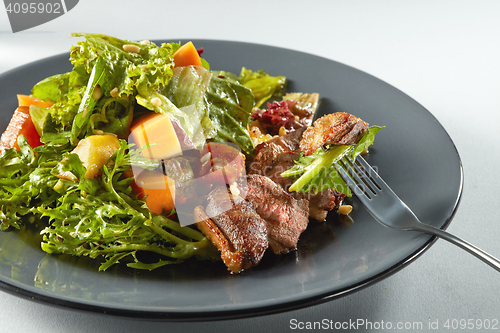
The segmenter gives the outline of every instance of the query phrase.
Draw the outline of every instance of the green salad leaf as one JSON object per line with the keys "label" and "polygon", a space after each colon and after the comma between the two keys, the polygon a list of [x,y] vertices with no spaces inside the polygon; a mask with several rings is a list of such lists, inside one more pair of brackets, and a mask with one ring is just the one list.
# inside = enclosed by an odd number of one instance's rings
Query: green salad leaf
{"label": "green salad leaf", "polygon": [[47,155],[57,156],[57,153],[45,151],[41,153],[35,153],[28,143],[25,137],[22,135],[18,137],[19,152],[15,148],[6,149],[0,158],[0,229],[5,230],[11,227],[18,228],[21,226],[23,217],[33,215],[35,206],[49,205],[59,195],[50,189],[58,181],[51,175],[51,171],[55,164],[54,160],[48,161]]}
{"label": "green salad leaf", "polygon": [[272,76],[268,74],[263,70],[255,71],[250,70],[243,67],[240,74],[238,81],[246,87],[252,90],[256,100],[255,107],[259,107],[269,99],[273,97],[278,98],[283,95],[285,91],[286,77],[282,76]]}
{"label": "green salad leaf", "polygon": [[263,70],[254,71],[243,67],[242,68],[239,75],[230,72],[222,71],[217,71],[216,75],[230,79],[239,83],[251,90],[254,96],[254,107],[258,108],[268,100],[272,98],[277,99],[281,98],[285,94],[285,90],[287,81],[285,76],[271,76]]}
{"label": "green salad leaf", "polygon": [[181,124],[195,146],[201,149],[208,139],[212,139],[215,134],[215,128],[209,116],[209,110],[205,103],[205,94],[213,76],[212,72],[198,66],[186,66],[173,69],[174,73],[169,83],[161,92],[164,95],[183,113],[183,117],[178,117],[174,114],[172,114]]}
{"label": "green salad leaf", "polygon": [[385,127],[375,126],[371,126],[356,145],[333,145],[327,146],[325,150],[321,147],[311,155],[305,156],[301,153],[294,166],[280,174],[281,176],[295,179],[289,189],[289,191],[318,193],[326,189],[332,189],[344,194],[348,197],[352,197],[352,192],[340,175],[337,168],[339,167],[336,163],[348,154],[354,160],[360,154],[373,144],[376,133]]}
{"label": "green salad leaf", "polygon": [[[104,66],[106,73],[112,73],[101,87],[103,90],[103,94],[107,95],[117,87],[116,96],[120,97],[124,95],[135,95],[137,90],[137,86],[145,84],[152,89],[157,90],[165,86],[168,82],[172,75],[173,65],[173,48],[171,44],[164,43],[160,46],[150,42],[143,44],[134,41],[124,40],[102,34],[86,33],[73,33],[72,37],[85,37],[85,40],[72,47],[70,51],[70,60],[76,68],[83,67],[87,73],[91,73],[97,61],[103,61]],[[137,50],[137,53],[128,49]]]}
{"label": "green salad leaf", "polygon": [[[103,270],[121,261],[125,261],[133,268],[151,269],[167,264],[181,262],[191,257],[215,260],[217,256],[217,251],[206,237],[195,229],[183,226],[167,217],[150,213],[143,200],[139,200],[132,194],[130,186],[132,179],[124,176],[122,171],[129,170],[133,164],[148,169],[157,167],[158,161],[153,162],[146,159],[136,150],[130,148],[126,141],[121,140],[119,148],[97,178],[89,179],[84,176],[86,171],[78,155],[68,152],[53,154],[57,147],[41,146],[35,151],[31,149],[24,138],[19,136],[20,152],[9,148],[0,157],[0,223],[1,230],[5,230],[10,227],[19,228],[24,220],[31,216],[46,223],[42,231],[43,238],[41,248],[48,253],[60,253],[104,259],[99,270]],[[160,257],[155,260],[143,260],[144,256],[137,255],[140,251],[157,253]],[[68,170],[74,177],[59,177]]]}
{"label": "green salad leaf", "polygon": [[222,142],[232,142],[236,144],[248,155],[253,155],[254,146],[249,134],[247,126],[250,119],[251,113],[254,103],[254,98],[251,90],[236,82],[226,79],[217,77],[213,77],[208,88],[206,95],[206,101],[209,112],[210,119],[214,125],[217,132],[213,139]]}
{"label": "green salad leaf", "polygon": [[309,192],[318,193],[326,189],[332,189],[349,197],[353,195],[350,190],[338,173],[335,163],[351,152],[352,146],[346,145],[339,146],[332,146],[325,150],[321,147],[313,154],[306,156],[302,155],[296,160],[296,164],[291,168],[282,173],[281,176],[286,177],[292,177],[297,178],[292,184],[288,190],[292,192]]}
{"label": "green salad leaf", "polygon": [[[100,34],[84,33],[76,33],[71,36],[86,38],[70,49],[70,60],[74,67],[71,72],[55,75],[45,79],[36,84],[32,90],[32,94],[39,99],[56,103],[47,110],[45,114],[39,110],[34,116],[37,127],[41,132],[44,140],[54,139],[54,136],[43,137],[45,133],[56,133],[71,131],[71,140],[74,145],[78,139],[95,130],[111,131],[121,137],[125,136],[133,116],[132,112],[135,100],[129,97],[138,95],[138,86],[143,86],[153,91],[157,91],[167,85],[173,70],[173,46],[164,42],[160,47],[152,43],[139,43]],[[101,116],[90,119],[94,113],[100,113]],[[98,94],[94,93],[97,88]]]}

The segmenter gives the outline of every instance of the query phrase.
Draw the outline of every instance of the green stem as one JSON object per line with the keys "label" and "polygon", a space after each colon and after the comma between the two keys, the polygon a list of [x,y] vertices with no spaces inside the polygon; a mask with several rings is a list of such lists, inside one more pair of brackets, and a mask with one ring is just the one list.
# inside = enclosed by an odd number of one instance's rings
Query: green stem
{"label": "green stem", "polygon": [[167,218],[161,217],[159,220],[161,225],[170,229],[185,236],[195,240],[197,241],[201,241],[206,238],[203,234],[191,228],[184,226],[182,226],[177,222]]}
{"label": "green stem", "polygon": [[186,241],[178,237],[173,235],[170,233],[166,231],[159,225],[155,223],[156,222],[152,220],[148,220],[143,224],[149,227],[156,233],[168,241],[171,241],[177,244],[182,245],[188,245],[193,243],[189,241]]}

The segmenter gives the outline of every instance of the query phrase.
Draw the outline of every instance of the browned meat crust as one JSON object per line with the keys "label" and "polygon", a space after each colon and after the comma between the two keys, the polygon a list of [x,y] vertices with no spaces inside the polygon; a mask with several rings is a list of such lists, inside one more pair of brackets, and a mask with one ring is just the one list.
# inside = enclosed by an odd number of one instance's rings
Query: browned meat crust
{"label": "browned meat crust", "polygon": [[296,249],[298,240],[302,232],[308,227],[308,200],[296,200],[266,176],[251,175],[240,179],[238,196],[232,194],[225,188],[219,187],[210,193],[207,200],[207,207],[198,206],[194,209],[194,213],[198,229],[220,250],[222,260],[231,272],[236,273],[257,265],[268,247],[276,254],[286,253],[292,250]]}
{"label": "browned meat crust", "polygon": [[251,267],[245,259],[245,255],[241,252],[235,250],[231,244],[218,227],[208,216],[205,212],[202,206],[197,206],[194,210],[194,216],[197,228],[214,244],[221,253],[221,259],[231,272],[237,273],[246,268],[250,268]]}
{"label": "browned meat crust", "polygon": [[296,249],[299,237],[303,231],[307,228],[309,211],[307,200],[296,200],[283,190],[284,189],[267,177],[256,175],[249,175],[246,180],[245,195],[245,200],[250,201],[258,214],[267,222],[268,234],[268,239],[270,247],[275,254],[285,253]]}
{"label": "browned meat crust", "polygon": [[218,187],[208,195],[207,202],[206,213],[222,233],[228,241],[228,249],[223,249],[219,248],[221,252],[225,251],[236,252],[240,253],[239,262],[234,262],[234,260],[225,263],[231,271],[236,272],[252,267],[258,264],[268,247],[267,232],[267,222],[259,216],[252,205],[239,197],[235,197],[224,187]]}
{"label": "browned meat crust", "polygon": [[303,135],[300,145],[300,151],[307,155],[314,153],[319,148],[326,144],[333,144],[346,145],[356,143],[359,137],[365,133],[368,129],[368,123],[350,114],[342,112],[335,113],[326,115],[318,119],[314,122],[312,127],[307,128]]}
{"label": "browned meat crust", "polygon": [[297,200],[306,199],[309,201],[309,214],[314,220],[323,221],[326,217],[328,212],[339,205],[345,196],[333,190],[325,190],[319,193],[315,194],[311,192],[306,193],[292,192],[287,191],[293,182],[292,178],[281,177],[281,173],[292,167],[300,154],[300,144],[305,128],[301,128],[289,134],[278,137],[263,143],[256,147],[256,157],[250,165],[248,172],[250,174],[258,174],[268,177],[291,195]]}

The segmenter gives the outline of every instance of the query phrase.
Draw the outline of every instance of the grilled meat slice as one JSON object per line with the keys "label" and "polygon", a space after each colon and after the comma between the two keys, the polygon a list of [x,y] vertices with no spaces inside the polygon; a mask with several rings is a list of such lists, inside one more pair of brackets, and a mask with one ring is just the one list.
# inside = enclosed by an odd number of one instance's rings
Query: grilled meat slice
{"label": "grilled meat slice", "polygon": [[209,217],[205,212],[202,206],[197,206],[194,210],[194,215],[197,227],[217,248],[221,253],[221,259],[231,272],[237,273],[244,269],[252,267],[252,262],[246,259],[246,253],[234,249],[234,247],[218,227]]}
{"label": "grilled meat slice", "polygon": [[[248,172],[250,174],[258,174],[268,177],[283,188],[287,192],[293,181],[291,178],[281,177],[281,173],[292,167],[300,154],[300,143],[303,134],[306,128],[302,128],[288,134],[283,135],[258,145],[255,149],[256,157],[250,165]],[[311,192],[306,193],[292,192],[288,193],[298,200],[305,199],[309,200],[309,216],[316,220],[321,221],[325,219],[328,212],[339,205],[345,196],[333,190],[325,190],[315,194]]]}
{"label": "grilled meat slice", "polygon": [[218,187],[208,195],[206,210],[199,206],[195,208],[195,216],[197,220],[197,226],[213,243],[221,252],[221,258],[231,272],[237,273],[242,270],[250,268],[258,264],[268,247],[267,230],[267,222],[259,216],[252,205],[248,202],[239,197],[233,197],[225,187]]}
{"label": "grilled meat slice", "polygon": [[267,177],[258,175],[248,175],[246,179],[246,184],[243,188],[245,199],[251,203],[257,212],[267,223],[269,246],[275,254],[285,253],[296,249],[299,237],[303,231],[307,228],[309,211],[308,205],[308,201],[303,199],[297,200],[283,190],[284,189]]}
{"label": "grilled meat slice", "polygon": [[219,249],[223,261],[231,272],[236,273],[257,265],[268,247],[276,254],[286,253],[292,250],[296,249],[298,240],[302,232],[308,227],[308,200],[296,200],[270,179],[259,175],[250,175],[242,178],[238,184],[239,195],[235,195],[228,191],[227,188],[219,187],[210,193],[207,199],[207,207],[197,206],[194,210],[195,220],[200,231]]}
{"label": "grilled meat slice", "polygon": [[300,144],[300,150],[306,155],[312,154],[319,148],[326,144],[331,144],[346,145],[356,143],[359,137],[363,135],[368,129],[368,123],[350,114],[342,112],[335,113],[326,115],[318,119],[314,122],[312,127],[307,128],[303,134]]}
{"label": "grilled meat slice", "polygon": [[270,145],[275,145],[281,147],[283,151],[293,152],[299,154],[300,152],[300,142],[302,138],[303,134],[307,127],[302,127],[288,134],[276,137],[266,142],[264,142],[255,147],[254,153],[257,155],[262,151],[268,150]]}

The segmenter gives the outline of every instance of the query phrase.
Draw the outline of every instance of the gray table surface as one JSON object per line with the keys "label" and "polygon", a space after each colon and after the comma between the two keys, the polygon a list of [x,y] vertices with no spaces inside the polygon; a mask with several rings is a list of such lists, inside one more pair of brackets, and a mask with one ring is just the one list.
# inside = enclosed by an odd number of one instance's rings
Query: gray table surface
{"label": "gray table surface", "polygon": [[[75,40],[68,37],[71,32],[98,32],[128,39],[152,39],[179,38],[232,40],[273,45],[308,52],[338,61],[365,71],[393,85],[418,101],[434,115],[451,136],[462,159],[465,179],[461,204],[448,230],[495,255],[500,257],[500,229],[497,211],[500,201],[499,182],[500,64],[500,2],[479,0],[435,1],[328,1],[324,0],[288,1],[256,0],[252,1],[194,0],[178,1],[82,0],[70,11],[53,21],[19,33],[12,33],[5,9],[0,9],[0,73],[43,57],[66,52]],[[442,240],[438,240],[424,255],[403,270],[379,283],[343,298],[305,309],[257,318],[203,323],[176,323],[150,322],[68,310],[36,303],[0,291],[0,332],[226,332],[285,332],[294,330],[293,320],[304,323],[326,320],[341,322],[363,320],[374,323],[374,329],[383,323],[402,324],[402,331],[431,331],[429,323],[438,324],[439,331],[454,331],[453,326],[446,328],[444,323],[468,319],[475,324],[497,321],[496,329],[500,329],[500,274],[467,253]],[[410,328],[414,323],[422,323],[421,327]],[[358,331],[370,331],[363,327],[358,327]],[[471,331],[486,331],[474,327]]]}

